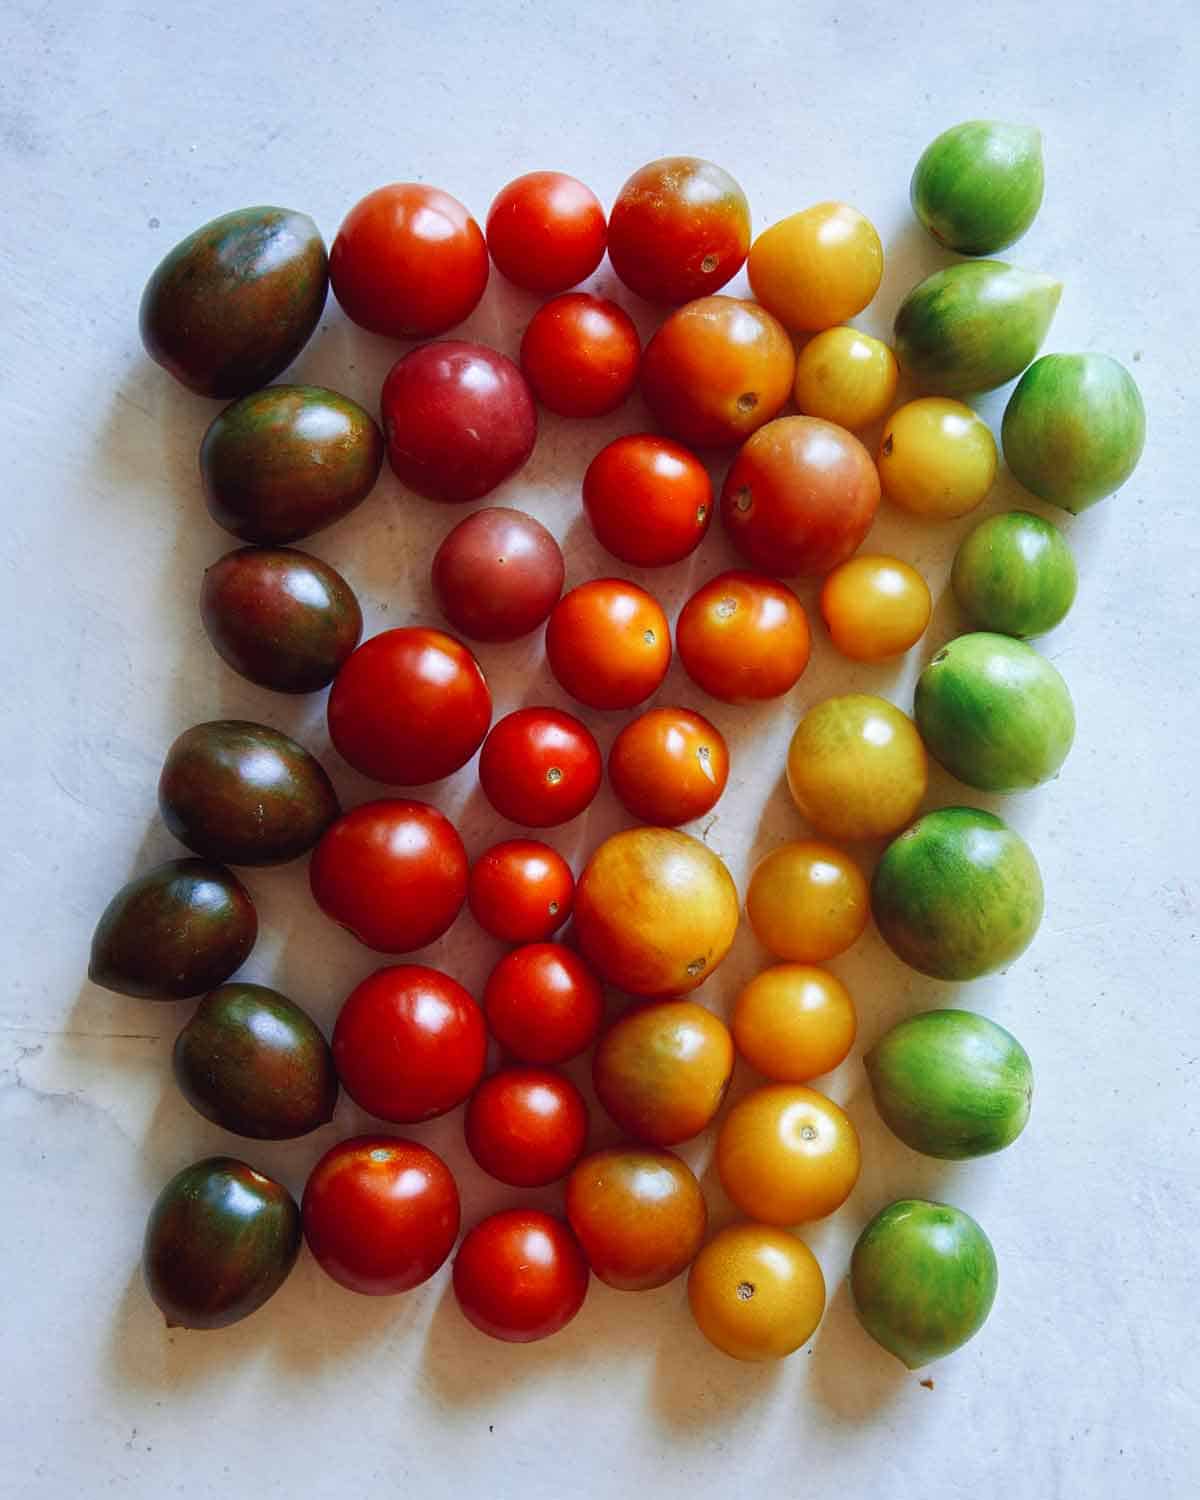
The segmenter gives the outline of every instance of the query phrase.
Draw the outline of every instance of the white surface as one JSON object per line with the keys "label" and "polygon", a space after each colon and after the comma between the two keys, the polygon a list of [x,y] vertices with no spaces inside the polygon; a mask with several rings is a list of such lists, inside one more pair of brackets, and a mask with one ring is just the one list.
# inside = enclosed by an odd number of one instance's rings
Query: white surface
{"label": "white surface", "polygon": [[[3,1496],[510,1496],[779,1494],[1180,1500],[1197,1492],[1197,881],[1196,504],[1192,396],[1197,378],[1195,3],[947,6],[686,5],[51,4],[7,6],[0,154],[4,202],[5,648],[3,925],[7,980],[0,1006],[0,1241],[5,1331],[0,1418]],[[556,166],[584,177],[608,203],[632,168],[666,151],[708,154],[739,177],[760,226],[822,197],[846,197],[877,222],[890,256],[884,285],[863,326],[884,331],[904,289],[943,260],[909,217],[906,182],[919,150],[946,125],[982,114],[1036,121],[1046,134],[1048,191],[1041,216],[1012,259],[1059,273],[1067,287],[1047,348],[1111,351],[1137,373],[1149,410],[1150,447],[1127,491],[1067,527],[1082,573],[1076,611],[1044,645],[1068,677],[1079,711],[1079,741],[1058,782],[1004,806],[1035,846],[1047,880],[1048,915],[1032,950],[1005,975],[958,990],[907,973],[871,933],[837,968],[858,996],[863,1043],[916,1007],[962,1002],[1003,1019],[1032,1052],[1039,1086],[1031,1127],[1012,1151],[972,1165],[941,1167],[905,1151],[875,1119],[856,1054],[828,1083],[863,1132],[866,1169],[846,1210],[806,1235],[826,1268],[831,1306],[813,1345],[777,1368],[743,1368],[710,1350],[689,1322],[682,1283],[635,1297],[594,1284],[582,1315],[558,1338],[523,1350],[489,1342],[462,1323],[442,1274],[398,1300],[358,1299],[325,1279],[306,1255],[269,1308],[225,1334],[168,1333],[142,1288],[137,1261],[144,1216],[160,1184],[188,1160],[217,1150],[244,1154],[300,1192],[310,1162],[364,1119],[343,1100],[333,1125],[297,1144],[252,1146],[207,1125],[180,1101],[168,1072],[169,1045],[187,1010],[111,997],[83,980],[90,929],[109,896],[129,875],[177,851],[155,817],[154,784],[165,745],[189,723],[226,714],[297,731],[325,760],[349,802],[370,792],[328,750],[321,698],[296,702],[255,690],[218,663],[194,607],[202,568],[232,544],[205,515],[195,476],[195,446],[217,406],[187,394],[141,354],[134,315],[144,278],[172,243],[213,215],[248,203],[277,202],[312,212],[328,239],[357,197],[385,181],[415,176],[447,187],[483,218],[493,191],[521,170]],[[858,1330],[843,1281],[849,1246],[870,1213],[903,1193],[942,1194],[979,1216],[999,1252],[1001,1291],[986,1331],[921,1385]],[[742,886],[752,857],[802,828],[778,782],[783,748],[799,708],[842,687],[878,689],[906,707],[919,660],[960,626],[944,597],[927,640],[900,669],[852,669],[819,638],[812,667],[790,700],[744,715],[703,700],[675,666],[658,700],[694,702],[731,736],[735,773],[710,836]],[[387,476],[357,515],[311,543],[359,588],[371,629],[434,616],[426,578],[430,547],[458,514],[404,495]],[[250,876],[264,931],[246,974],[277,983],[328,1025],[373,958],[311,908],[302,866]],[[496,498],[531,509],[565,540],[570,583],[610,568],[579,518],[578,479],[593,450],[646,420],[635,401],[608,422],[544,421],[532,464]],[[331,298],[321,329],[290,374],[329,383],[371,406],[396,349],[349,326]],[[923,528],[884,510],[868,546],[911,557],[940,594],[962,524]],[[534,640],[481,653],[501,712],[528,700],[559,701]],[[466,1163],[458,1114],[418,1131],[460,1170],[467,1222],[513,1197]],[[495,279],[466,330],[513,353],[533,302]],[[476,853],[500,834],[469,769],[435,792]],[[497,950],[465,916],[427,956],[477,988]],[[731,557],[717,528],[696,560],[652,580],[669,609]],[[554,840],[576,864],[620,818],[609,792]],[[702,993],[718,1012],[764,956],[744,929],[731,959]],[[1005,476],[986,509],[1030,503]],[[964,800],[961,788],[937,775],[929,803]],[[606,749],[618,720],[592,716]],[[709,1173],[714,1219],[729,1214]]]}

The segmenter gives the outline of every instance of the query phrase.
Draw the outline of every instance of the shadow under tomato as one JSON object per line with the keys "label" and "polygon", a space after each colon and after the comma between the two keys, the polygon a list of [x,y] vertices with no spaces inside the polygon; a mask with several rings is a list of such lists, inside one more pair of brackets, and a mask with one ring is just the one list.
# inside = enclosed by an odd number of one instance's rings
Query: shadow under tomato
{"label": "shadow under tomato", "polygon": [[782,1360],[751,1364],[731,1358],[712,1346],[694,1325],[686,1307],[686,1274],[672,1284],[684,1306],[662,1321],[665,1328],[677,1331],[673,1343],[661,1338],[657,1346],[649,1393],[650,1403],[657,1415],[671,1427],[683,1432],[703,1429],[707,1435],[716,1426],[735,1423],[744,1409],[763,1400],[781,1378],[787,1365]]}
{"label": "shadow under tomato", "polygon": [[869,1417],[902,1394],[912,1378],[899,1361],[875,1344],[861,1327],[854,1309],[848,1281],[843,1279],[830,1299],[816,1337],[809,1369],[809,1387],[819,1401],[843,1419],[861,1420]]}

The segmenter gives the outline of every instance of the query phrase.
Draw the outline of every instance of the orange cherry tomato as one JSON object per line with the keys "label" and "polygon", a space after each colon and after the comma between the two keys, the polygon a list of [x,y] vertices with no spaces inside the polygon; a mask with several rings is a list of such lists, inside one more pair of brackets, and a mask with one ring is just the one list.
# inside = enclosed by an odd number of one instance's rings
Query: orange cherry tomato
{"label": "orange cherry tomato", "polygon": [[508,280],[526,289],[545,295],[562,292],[586,279],[598,266],[604,254],[607,232],[604,211],[595,194],[576,178],[555,171],[537,171],[524,174],[506,185],[494,199],[487,216],[486,241],[494,264]]}
{"label": "orange cherry tomato", "polygon": [[794,390],[795,404],[801,413],[832,422],[855,431],[881,419],[891,407],[898,381],[898,365],[892,350],[883,342],[852,327],[833,327],[815,335],[798,355]]}
{"label": "orange cherry tomato", "polygon": [[686,1164],[670,1151],[626,1145],[596,1152],[577,1163],[566,1184],[566,1214],[595,1275],[616,1289],[634,1291],[662,1286],[683,1271],[699,1251],[707,1226],[707,1209],[699,1183]]}
{"label": "orange cherry tomato", "polygon": [[873,662],[885,660],[909,650],[924,633],[932,613],[932,598],[926,582],[912,566],[894,557],[879,555],[858,555],[841,564],[827,575],[821,590],[819,608],[836,650],[855,661]]}
{"label": "orange cherry tomato", "polygon": [[733,1041],[725,1024],[702,1006],[689,1000],[665,1000],[641,1004],[626,1012],[601,1036],[593,1058],[593,1083],[600,1102],[619,1127],[636,1140],[659,1146],[669,1146],[688,1140],[705,1128],[716,1115],[727,1091],[734,1063]]}
{"label": "orange cherry tomato", "polygon": [[847,1058],[856,1036],[856,1012],[849,991],[836,977],[824,969],[796,963],[781,963],[763,970],[746,984],[736,999],[730,1026],[738,1051],[752,1067],[774,1082],[801,1083],[833,1070]]}
{"label": "orange cherry tomato", "polygon": [[625,580],[603,577],[570,590],[553,609],[546,629],[546,653],[552,672],[565,691],[584,704],[597,709],[629,709],[650,696],[662,682],[669,665],[671,650],[669,626],[660,605],[647,591]]}
{"label": "orange cherry tomato", "polygon": [[807,666],[812,645],[806,614],[792,590],[773,579],[752,572],[730,571],[712,578],[687,601],[676,623],[676,642],[682,664],[695,682],[711,696],[730,703],[752,702],[781,696],[793,687]]}
{"label": "orange cherry tomato", "polygon": [[562,416],[578,418],[594,417],[612,411],[626,399],[636,383],[641,354],[640,338],[630,316],[615,302],[585,293],[566,293],[544,304],[529,323],[521,343],[520,360],[522,370],[541,405]]}
{"label": "orange cherry tomato", "polygon": [[717,1170],[726,1193],[742,1212],[769,1225],[791,1225],[827,1217],[844,1203],[856,1183],[860,1168],[860,1147],[857,1132],[845,1112],[822,1094],[802,1085],[770,1084],[754,1089],[730,1109],[717,1136],[716,1157]]}
{"label": "orange cherry tomato", "polygon": [[818,1327],[825,1307],[825,1285],[820,1266],[807,1246],[793,1235],[769,1225],[742,1223],[725,1228],[698,1254],[688,1278],[689,1306],[699,1329],[714,1346],[735,1359],[758,1362],[786,1357],[806,1343]]}
{"label": "orange cherry tomato", "polygon": [[707,470],[688,449],[669,439],[651,434],[635,434],[616,439],[597,454],[585,473],[582,495],[585,513],[600,544],[624,562],[641,567],[664,566],[681,560],[697,547],[709,528],[714,510],[712,486]]}
{"label": "orange cherry tomato", "polygon": [[884,261],[882,245],[872,224],[858,211],[843,203],[824,202],[792,215],[759,234],[749,254],[748,274],[755,297],[789,328],[798,331],[817,331],[845,322],[868,305],[880,285]]}
{"label": "orange cherry tomato", "polygon": [[722,796],[728,777],[729,759],[725,738],[707,719],[684,708],[665,707],[648,710],[623,728],[609,752],[608,775],[615,794],[628,811],[645,823],[671,827],[706,814]]}
{"label": "orange cherry tomato", "polygon": [[822,962],[848,949],[863,933],[869,916],[868,885],[857,865],[839,849],[812,839],[786,843],[764,857],[752,874],[747,899],[747,915],[757,937],[777,958],[804,963]]}

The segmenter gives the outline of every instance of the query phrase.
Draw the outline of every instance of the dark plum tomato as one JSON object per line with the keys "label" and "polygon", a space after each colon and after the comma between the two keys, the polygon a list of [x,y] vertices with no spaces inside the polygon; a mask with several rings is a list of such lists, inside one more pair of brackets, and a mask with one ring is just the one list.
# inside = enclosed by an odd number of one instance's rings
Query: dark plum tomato
{"label": "dark plum tomato", "polygon": [[452,625],[470,639],[490,642],[511,641],[527,634],[543,623],[561,595],[565,572],[561,550],[551,533],[530,515],[509,508],[491,507],[474,512],[450,531],[439,547],[432,564],[432,585],[441,610]]}

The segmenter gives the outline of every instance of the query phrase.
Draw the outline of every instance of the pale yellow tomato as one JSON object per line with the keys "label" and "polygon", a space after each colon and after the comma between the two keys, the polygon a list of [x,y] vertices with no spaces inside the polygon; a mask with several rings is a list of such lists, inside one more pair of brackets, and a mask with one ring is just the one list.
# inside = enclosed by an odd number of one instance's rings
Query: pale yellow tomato
{"label": "pale yellow tomato", "polygon": [[817,334],[805,345],[798,356],[794,392],[796,406],[801,413],[825,419],[854,431],[882,418],[893,403],[898,378],[898,366],[892,350],[881,341],[850,327],[834,327]]}
{"label": "pale yellow tomato", "polygon": [[761,861],[752,874],[746,904],[747,914],[756,936],[776,957],[803,963],[819,962],[833,957],[849,948],[863,932],[870,914],[867,882],[856,864],[841,850],[813,839],[782,844]]}
{"label": "pale yellow tomato", "polygon": [[802,718],[790,742],[787,759],[787,782],[799,811],[818,833],[833,838],[857,840],[888,837],[910,823],[926,791],[928,772],[927,755],[913,720],[887,700],[868,694],[846,694],[826,700],[812,707]]}
{"label": "pale yellow tomato", "polygon": [[981,503],[993,486],[997,468],[997,443],[986,423],[971,408],[960,402],[942,397],[924,397],[901,406],[889,420],[884,431],[877,462],[882,487],[887,498],[911,513],[932,518],[954,518],[965,514]]}
{"label": "pale yellow tomato", "polygon": [[818,1262],[803,1241],[781,1229],[761,1224],[741,1223],[724,1228],[698,1255],[689,1273],[688,1294],[692,1314],[703,1335],[722,1352],[743,1361],[761,1361],[786,1357],[807,1342],[820,1322],[825,1306],[825,1282]]}
{"label": "pale yellow tomato", "polygon": [[763,970],[744,986],[736,1000],[730,1025],[737,1050],[748,1063],[769,1079],[780,1082],[801,1083],[835,1069],[849,1053],[856,1035],[856,1013],[850,993],[836,977],[822,968],[795,963],[781,963]]}
{"label": "pale yellow tomato", "polygon": [[783,1226],[827,1217],[844,1203],[858,1179],[861,1158],[859,1138],[852,1122],[837,1104],[815,1090],[800,1085],[770,1084],[754,1089],[735,1104],[721,1126],[716,1147],[716,1167],[724,1190],[740,1211],[761,1222]]}
{"label": "pale yellow tomato", "polygon": [[907,563],[886,555],[858,555],[847,560],[827,575],[820,594],[819,608],[834,645],[840,653],[856,661],[877,662],[908,651],[925,631],[933,608],[930,590],[919,573]]}
{"label": "pale yellow tomato", "polygon": [[747,268],[755,298],[787,327],[795,331],[819,331],[844,322],[867,306],[878,288],[884,265],[883,248],[874,226],[860,213],[845,203],[824,202],[787,217],[761,233],[751,248]]}

